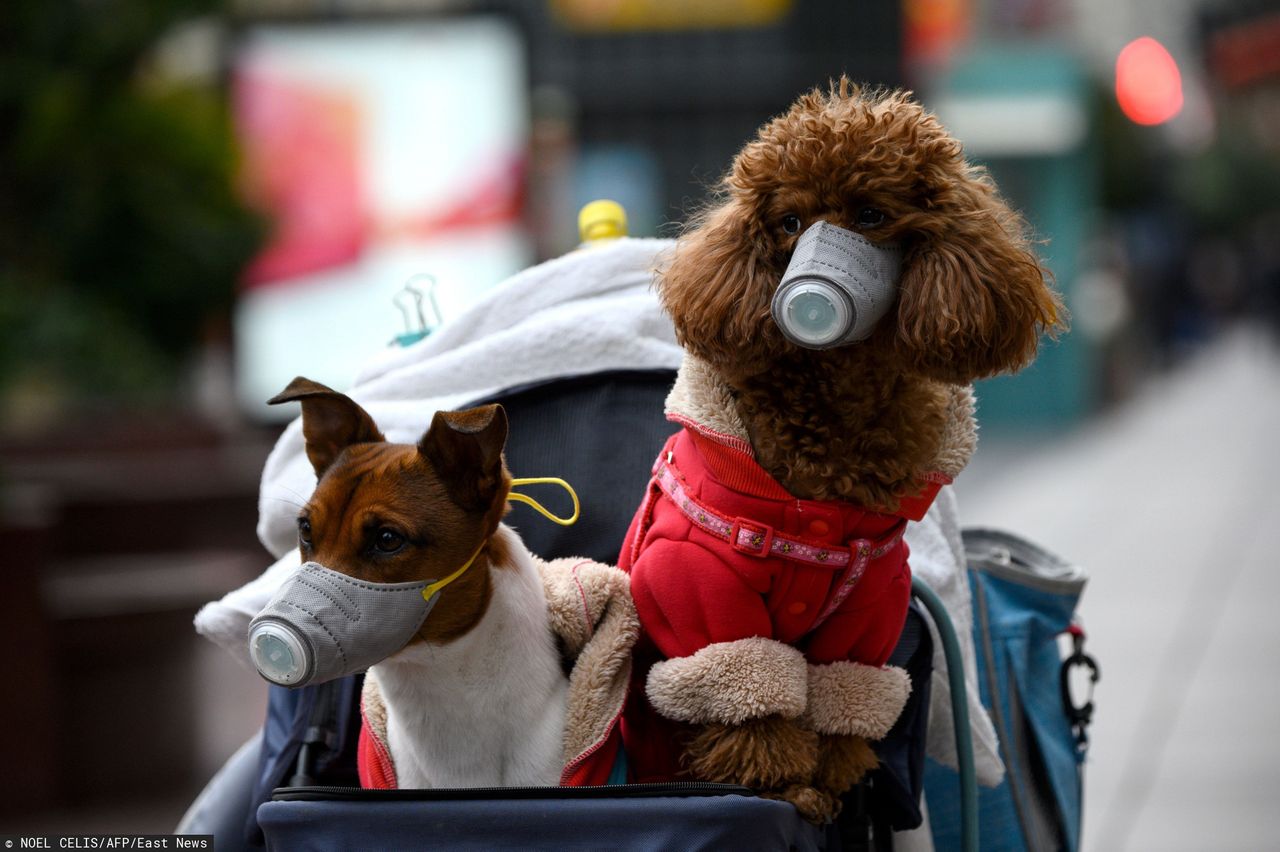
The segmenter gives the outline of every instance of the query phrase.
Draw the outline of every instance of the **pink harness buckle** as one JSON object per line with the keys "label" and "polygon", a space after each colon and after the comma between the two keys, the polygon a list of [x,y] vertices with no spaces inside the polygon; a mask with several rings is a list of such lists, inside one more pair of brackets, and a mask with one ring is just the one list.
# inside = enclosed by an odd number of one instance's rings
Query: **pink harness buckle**
{"label": "pink harness buckle", "polygon": [[742,517],[738,517],[734,520],[729,533],[729,541],[732,548],[741,553],[759,558],[765,558],[772,554],[775,531],[771,526],[758,523]]}

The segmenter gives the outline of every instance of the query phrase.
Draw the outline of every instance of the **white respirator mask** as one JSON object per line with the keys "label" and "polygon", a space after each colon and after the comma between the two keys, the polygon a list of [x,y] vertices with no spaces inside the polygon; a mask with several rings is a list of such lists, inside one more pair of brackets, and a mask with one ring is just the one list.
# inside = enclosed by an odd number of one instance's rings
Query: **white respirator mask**
{"label": "white respirator mask", "polygon": [[772,299],[771,314],[785,337],[796,345],[811,349],[828,349],[863,340],[870,336],[876,324],[889,310],[896,296],[903,255],[902,247],[894,244],[875,244],[859,234],[819,220],[809,227],[798,239],[792,258]]}

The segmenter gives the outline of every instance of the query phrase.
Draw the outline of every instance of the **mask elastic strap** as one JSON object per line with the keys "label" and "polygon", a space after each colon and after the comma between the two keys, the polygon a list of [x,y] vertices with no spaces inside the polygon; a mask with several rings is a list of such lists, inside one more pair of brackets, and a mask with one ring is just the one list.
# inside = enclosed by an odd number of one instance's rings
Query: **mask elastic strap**
{"label": "mask elastic strap", "polygon": [[482,543],[465,563],[457,570],[445,578],[429,584],[422,591],[423,598],[428,601],[445,587],[457,579],[468,570],[478,557],[487,540]]}
{"label": "mask elastic strap", "polygon": [[[512,479],[511,485],[554,484],[561,486],[568,492],[572,500],[574,508],[572,516],[566,519],[554,515],[534,499],[525,495],[512,492],[508,492],[508,499],[528,505],[550,520],[563,526],[570,526],[578,520],[580,511],[579,499],[573,488],[563,479],[552,477]],[[424,599],[429,601],[445,587],[460,577],[471,567],[486,544],[482,542],[478,548],[460,568],[445,578],[427,585],[422,592]]]}
{"label": "mask elastic strap", "polygon": [[572,487],[562,479],[554,477],[540,477],[515,479],[511,481],[512,486],[539,484],[555,484],[565,489],[569,494],[572,500],[574,508],[572,516],[568,518],[561,518],[553,514],[534,499],[526,495],[513,492],[508,493],[508,500],[524,503],[528,505],[548,519],[562,526],[570,526],[578,520],[580,507],[578,496]]}

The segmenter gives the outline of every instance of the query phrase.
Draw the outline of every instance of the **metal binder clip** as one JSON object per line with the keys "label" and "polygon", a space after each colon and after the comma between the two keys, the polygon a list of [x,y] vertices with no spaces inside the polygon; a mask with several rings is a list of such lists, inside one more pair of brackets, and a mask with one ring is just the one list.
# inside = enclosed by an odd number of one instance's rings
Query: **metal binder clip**
{"label": "metal binder clip", "polygon": [[[392,343],[402,347],[406,347],[424,338],[441,325],[443,320],[439,306],[435,297],[436,279],[432,274],[422,273],[411,276],[394,296],[392,301],[404,316],[405,332],[393,338]],[[428,304],[434,319],[429,323],[424,312],[424,302]],[[418,286],[420,282],[426,282],[425,288]],[[412,304],[407,304],[407,300],[412,300]]]}

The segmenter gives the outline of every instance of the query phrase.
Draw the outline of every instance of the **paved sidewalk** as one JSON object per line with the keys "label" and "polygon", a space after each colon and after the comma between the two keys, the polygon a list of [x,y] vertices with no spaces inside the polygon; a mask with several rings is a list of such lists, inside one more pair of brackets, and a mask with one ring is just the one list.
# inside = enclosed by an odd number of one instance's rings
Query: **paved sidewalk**
{"label": "paved sidewalk", "polygon": [[1086,850],[1280,850],[1280,471],[1280,351],[1260,332],[1241,330],[1226,336],[1172,374],[1149,383],[1133,401],[1066,437],[1029,448],[989,441],[957,484],[964,524],[1010,528],[1087,567],[1092,575],[1081,606],[1091,651],[1102,667],[1086,786],[1085,835]]}

